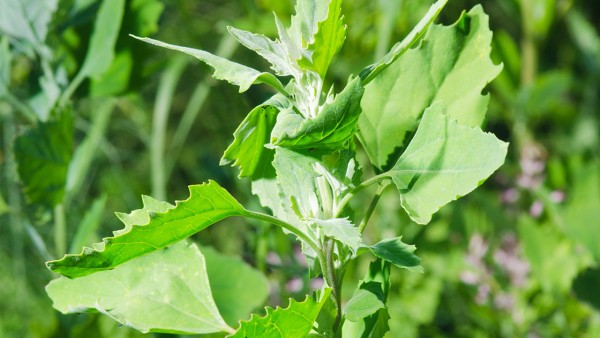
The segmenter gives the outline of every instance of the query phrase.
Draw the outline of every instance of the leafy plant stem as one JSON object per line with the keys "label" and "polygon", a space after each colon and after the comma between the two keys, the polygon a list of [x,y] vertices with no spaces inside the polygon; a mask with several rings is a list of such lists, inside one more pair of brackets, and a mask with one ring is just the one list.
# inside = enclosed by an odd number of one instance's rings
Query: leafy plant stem
{"label": "leafy plant stem", "polygon": [[386,185],[387,187],[391,182],[390,172],[386,172],[375,176],[361,183],[348,192],[340,201],[338,205],[337,209],[335,213],[335,217],[339,217],[339,216],[343,211],[346,206],[349,202],[357,193],[370,186],[376,183],[378,183],[384,180],[390,180]]}
{"label": "leafy plant stem", "polygon": [[335,265],[334,261],[335,259],[334,255],[335,243],[333,239],[327,239],[325,244],[326,246],[326,268],[323,270],[329,285],[331,287],[337,311],[336,319],[334,323],[333,328],[334,332],[338,332],[339,325],[342,318],[341,293],[341,283],[338,283],[336,276],[336,272]]}
{"label": "leafy plant stem", "polygon": [[66,217],[63,203],[59,203],[54,208],[54,233],[55,255],[58,257],[66,252],[67,240]]}
{"label": "leafy plant stem", "polygon": [[385,184],[385,183],[380,182],[377,190],[367,210],[365,215],[361,221],[358,228],[360,233],[362,234],[379,201],[381,197],[381,195],[385,189],[389,184],[389,183]]}
{"label": "leafy plant stem", "polygon": [[179,57],[175,57],[169,64],[161,77],[160,84],[158,89],[154,108],[151,141],[150,145],[151,159],[152,192],[154,197],[161,200],[166,200],[166,181],[165,148],[168,117],[175,90],[179,79],[185,67],[189,62],[187,58]]}
{"label": "leafy plant stem", "polygon": [[6,90],[3,94],[2,98],[4,99],[18,111],[21,113],[26,120],[34,125],[37,124],[37,116],[35,112],[26,104],[13,95],[10,91]]}

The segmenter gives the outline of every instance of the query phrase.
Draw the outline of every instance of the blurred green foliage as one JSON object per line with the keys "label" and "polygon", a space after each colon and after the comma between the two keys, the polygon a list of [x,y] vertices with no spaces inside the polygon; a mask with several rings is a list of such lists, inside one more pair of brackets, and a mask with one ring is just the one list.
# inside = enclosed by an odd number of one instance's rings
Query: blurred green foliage
{"label": "blurred green foliage", "polygon": [[[154,37],[167,42],[210,50],[263,70],[268,66],[247,51],[239,49],[226,34],[226,25],[273,35],[272,10],[284,19],[292,13],[293,1],[257,0],[228,1],[92,0],[0,0],[0,286],[0,337],[132,337],[141,335],[97,315],[61,316],[53,309],[42,288],[53,277],[42,263],[97,240],[120,226],[112,212],[136,209],[140,193],[170,201],[187,196],[187,185],[214,178],[246,206],[258,208],[246,182],[235,181],[236,170],[217,164],[244,114],[273,94],[265,87],[256,87],[239,96],[235,87],[212,81],[205,66],[131,39],[128,34]],[[389,295],[391,337],[600,337],[600,301],[595,291],[600,282],[600,96],[600,4],[593,0],[481,0],[494,32],[493,52],[496,63],[503,63],[503,73],[487,87],[492,94],[486,128],[511,144],[506,164],[475,193],[442,209],[429,226],[413,224],[400,208],[395,192],[384,194],[365,234],[374,242],[385,236],[403,235],[403,240],[416,246],[426,272],[421,274],[392,270],[392,288]],[[224,253],[238,255],[268,275],[271,287],[269,305],[277,305],[283,299],[304,295],[317,280],[308,281],[298,247],[284,235],[264,226],[232,218],[224,226],[214,227],[195,239]],[[407,34],[433,1],[385,0],[346,0],[343,5],[349,34],[329,73],[331,84],[343,83],[347,73],[355,73],[385,54],[392,44]],[[441,14],[444,24],[478,2],[453,0]],[[365,258],[346,274],[353,284],[363,278],[370,264]],[[354,203],[369,203],[358,198]]]}

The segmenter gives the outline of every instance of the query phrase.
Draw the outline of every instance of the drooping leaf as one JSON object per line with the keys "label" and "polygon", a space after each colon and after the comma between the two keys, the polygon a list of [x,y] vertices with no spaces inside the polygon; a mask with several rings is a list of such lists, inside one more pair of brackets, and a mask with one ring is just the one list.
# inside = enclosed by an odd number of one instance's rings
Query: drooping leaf
{"label": "drooping leaf", "polygon": [[318,303],[309,296],[301,303],[291,298],[288,308],[279,308],[273,309],[269,307],[266,308],[267,314],[263,317],[255,315],[248,321],[242,321],[240,328],[230,338],[279,338],[283,337],[290,338],[302,338],[307,336],[310,332],[322,307],[328,299],[331,290],[329,288],[322,296],[322,298]]}
{"label": "drooping leaf", "polygon": [[382,241],[369,247],[370,251],[377,257],[393,264],[397,267],[416,272],[423,272],[423,268],[421,265],[421,259],[413,253],[417,248],[413,245],[409,245],[401,241],[401,237],[391,239]]}
{"label": "drooping leaf", "polygon": [[263,305],[269,294],[269,282],[264,275],[250,266],[238,257],[232,257],[223,255],[208,247],[200,248],[206,260],[206,266],[213,297],[218,308],[219,312],[226,322],[231,325],[237,325],[239,320],[246,319],[250,316],[251,311]]}
{"label": "drooping leaf", "polygon": [[489,56],[492,33],[488,27],[488,18],[483,12],[480,6],[476,6],[451,26],[431,25],[418,48],[406,51],[403,56],[391,64],[367,85],[361,105],[363,112],[359,119],[359,138],[374,165],[380,168],[396,160],[387,157],[397,148],[405,146],[406,136],[417,128],[419,118],[425,109],[437,101],[443,101],[447,106],[447,113],[452,119],[472,127],[479,126],[484,119],[490,95],[481,96],[482,89],[501,71],[501,66],[494,65]]}
{"label": "drooping leaf", "polygon": [[316,219],[312,219],[313,222],[322,229],[324,235],[334,239],[346,245],[354,252],[356,252],[362,243],[362,237],[357,227],[352,224],[347,218],[338,218],[336,219],[330,219],[326,220]]}
{"label": "drooping leaf", "polygon": [[413,221],[422,224],[427,224],[435,212],[444,205],[465,195],[475,189],[497,169],[503,164],[507,151],[508,144],[499,140],[492,134],[483,132],[478,128],[472,128],[458,123],[445,114],[443,104],[436,104],[425,111],[418,130],[408,147],[389,173],[394,183],[400,192],[401,204]]}
{"label": "drooping leaf", "polygon": [[380,72],[386,68],[412,47],[425,33],[429,27],[437,17],[447,3],[447,0],[439,0],[433,4],[425,15],[404,39],[400,42],[396,43],[384,57],[375,64],[368,66],[361,72],[360,77],[365,81],[363,82],[368,83],[373,79],[378,76]]}
{"label": "drooping leaf", "polygon": [[46,291],[54,303],[55,308],[65,314],[93,310],[103,313],[123,324],[134,328],[142,332],[160,332],[190,334],[200,334],[232,331],[221,317],[212,296],[204,257],[196,245],[182,242],[170,247],[138,258],[122,265],[111,271],[106,271],[76,279],[60,278],[52,281],[46,286]]}
{"label": "drooping leaf", "polygon": [[64,197],[68,168],[73,153],[73,120],[69,109],[55,114],[54,118],[47,122],[40,122],[15,139],[15,157],[17,162],[19,174],[25,194],[29,202],[51,207],[61,203]]}
{"label": "drooping leaf", "polygon": [[240,172],[239,177],[254,177],[258,172],[257,168],[270,165],[273,159],[274,151],[265,147],[269,142],[271,132],[274,126],[280,109],[283,102],[275,102],[280,99],[277,94],[274,98],[255,108],[249,113],[239,126],[234,133],[234,140],[226,150],[220,163],[222,165],[232,163],[232,166],[240,166]]}
{"label": "drooping leaf", "polygon": [[111,65],[115,55],[114,51],[125,9],[125,0],[112,0],[110,1],[103,1],[100,6],[94,25],[94,30],[91,37],[84,62],[77,76],[82,78],[89,77],[98,77],[107,71]]}
{"label": "drooping leaf", "polygon": [[276,124],[271,135],[271,143],[278,146],[289,148],[301,149],[316,148],[320,149],[325,148],[339,148],[347,141],[353,137],[356,131],[358,118],[361,112],[360,101],[364,91],[359,77],[350,81],[346,87],[341,93],[337,95],[333,102],[325,107],[319,115],[311,119],[304,119],[298,114],[291,112],[279,116]]}
{"label": "drooping leaf", "polygon": [[252,33],[232,27],[228,27],[229,33],[240,43],[249,49],[254,51],[268,61],[272,66],[271,68],[280,76],[284,76],[291,75],[292,73],[289,62],[286,58],[285,48],[280,42],[272,40],[263,35]]}
{"label": "drooping leaf", "polygon": [[390,286],[390,270],[391,264],[384,260],[378,259],[370,264],[369,270],[357,289],[353,297],[348,304],[346,316],[346,320],[342,328],[342,337],[365,337],[382,338],[389,329],[388,322],[390,318],[386,305]]}
{"label": "drooping leaf", "polygon": [[0,0],[0,31],[8,35],[18,39],[23,39],[30,43],[33,47],[39,48],[44,44],[48,30],[48,26],[51,20],[53,14],[57,8],[58,0],[47,0],[43,1],[33,0]]}
{"label": "drooping leaf", "polygon": [[232,216],[243,216],[246,211],[228,192],[212,180],[207,184],[189,186],[190,196],[186,201],[177,201],[175,206],[148,198],[144,198],[144,208],[131,213],[119,215],[121,219],[125,224],[125,228],[115,232],[113,237],[104,238],[103,242],[94,244],[91,248],[84,248],[81,254],[69,254],[58,260],[47,262],[48,268],[55,272],[71,278],[81,277],[99,271],[112,269],[121,264],[134,258],[165,247],[184,239],[223,219]]}
{"label": "drooping leaf", "polygon": [[333,58],[341,48],[344,42],[347,28],[341,15],[341,0],[330,0],[329,3],[327,17],[324,21],[319,22],[317,31],[314,37],[314,41],[309,47],[312,53],[310,60],[301,59],[299,63],[305,68],[312,69],[318,73],[323,79]]}
{"label": "drooping leaf", "polygon": [[280,92],[285,93],[283,86],[275,76],[269,73],[262,73],[254,69],[212,54],[208,52],[201,50],[169,44],[156,40],[148,38],[132,37],[148,43],[161,47],[178,51],[195,57],[215,69],[213,77],[220,80],[225,80],[240,87],[239,92],[245,92],[252,84],[263,83],[268,84]]}

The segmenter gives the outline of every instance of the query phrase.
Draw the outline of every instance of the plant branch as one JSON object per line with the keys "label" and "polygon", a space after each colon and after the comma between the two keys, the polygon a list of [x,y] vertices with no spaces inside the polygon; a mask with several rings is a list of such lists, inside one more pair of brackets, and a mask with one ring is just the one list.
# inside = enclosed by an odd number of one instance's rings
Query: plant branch
{"label": "plant branch", "polygon": [[380,199],[381,195],[385,189],[386,189],[389,184],[384,184],[380,181],[377,191],[373,197],[373,198],[365,215],[361,221],[358,228],[360,233],[362,234]]}
{"label": "plant branch", "polygon": [[[374,184],[390,178],[390,172],[386,172],[366,180],[355,187],[350,191],[342,198],[338,204],[337,210],[335,212],[335,217],[338,217],[349,202],[357,193],[370,186]],[[386,187],[389,183],[385,185]]]}

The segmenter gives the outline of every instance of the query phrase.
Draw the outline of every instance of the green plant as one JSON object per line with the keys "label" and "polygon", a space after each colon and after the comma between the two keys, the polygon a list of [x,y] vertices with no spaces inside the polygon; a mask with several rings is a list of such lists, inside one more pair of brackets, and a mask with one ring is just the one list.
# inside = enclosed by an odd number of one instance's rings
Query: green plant
{"label": "green plant", "polygon": [[[46,263],[52,271],[65,275],[46,286],[56,308],[65,313],[95,309],[141,331],[184,333],[227,333],[233,337],[382,336],[389,330],[387,305],[391,265],[417,272],[423,271],[414,246],[401,242],[401,237],[389,238],[368,245],[362,234],[385,188],[396,186],[402,206],[413,221],[426,225],[439,208],[475,189],[503,164],[508,145],[480,129],[485,117],[489,96],[480,93],[501,69],[489,59],[491,36],[483,9],[475,7],[450,27],[432,24],[447,0],[437,1],[410,34],[378,62],[365,68],[358,76],[350,76],[346,87],[338,93],[326,88],[325,75],[345,39],[346,28],[341,15],[341,0],[319,1],[299,0],[289,28],[276,19],[278,40],[229,27],[234,38],[269,61],[275,74],[259,71],[200,50],[176,46],[145,38],[140,40],[194,56],[215,69],[214,77],[239,86],[241,93],[254,84],[265,83],[278,93],[251,111],[234,134],[234,141],[226,150],[221,163],[240,167],[240,178],[250,179],[253,192],[272,214],[246,209],[214,181],[190,187],[190,197],[173,205],[144,196],[144,208],[119,216],[126,228],[77,254]],[[227,259],[184,240],[218,221],[235,215],[277,225],[300,241],[312,277],[322,276],[325,286],[301,302],[292,300],[287,308],[268,309],[265,316],[254,315],[234,329],[235,322],[263,303],[266,296],[266,282],[257,272],[235,259]],[[376,257],[344,307],[341,293],[346,267],[364,253]],[[355,195],[376,188],[367,209],[351,204]],[[358,163],[356,139],[368,155],[368,163]],[[219,288],[235,280],[243,280],[245,284]],[[363,180],[362,170],[375,173]],[[277,76],[290,79],[285,86]],[[221,269],[210,269],[217,263]]]}

